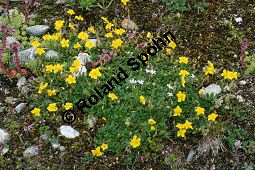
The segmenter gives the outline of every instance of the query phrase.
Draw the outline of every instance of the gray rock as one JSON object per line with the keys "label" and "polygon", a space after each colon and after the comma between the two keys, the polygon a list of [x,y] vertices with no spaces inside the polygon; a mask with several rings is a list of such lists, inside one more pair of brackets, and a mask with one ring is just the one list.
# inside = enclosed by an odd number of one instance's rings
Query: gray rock
{"label": "gray rock", "polygon": [[222,91],[220,86],[215,84],[213,84],[209,85],[209,86],[205,88],[203,92],[206,94],[211,95],[211,94],[215,95],[219,95],[218,94],[222,92],[220,91]]}
{"label": "gray rock", "polygon": [[0,114],[4,112],[4,110],[1,106],[0,109]]}
{"label": "gray rock", "polygon": [[26,105],[28,104],[25,103],[21,103],[15,107],[15,111],[18,113],[21,113],[26,109]]}
{"label": "gray rock", "polygon": [[6,103],[9,104],[14,105],[16,103],[17,99],[12,97],[7,97],[5,100]]}
{"label": "gray rock", "polygon": [[189,153],[186,160],[189,162],[191,161],[196,153],[196,151],[192,149],[189,151]]}
{"label": "gray rock", "polygon": [[40,36],[44,34],[49,30],[49,26],[45,25],[37,25],[28,27],[27,28],[26,30],[29,35],[38,36]]}
{"label": "gray rock", "polygon": [[138,30],[138,27],[135,22],[129,19],[124,19],[121,24],[123,26],[121,27],[125,29]]}
{"label": "gray rock", "polygon": [[2,152],[2,155],[6,154],[8,152],[9,148],[4,147],[1,152]]}
{"label": "gray rock", "polygon": [[89,128],[93,128],[95,125],[97,121],[96,117],[92,116],[89,116],[87,119],[87,121]]}
{"label": "gray rock", "polygon": [[58,143],[53,143],[52,145],[53,149],[54,147],[55,149],[60,147],[61,145]]}
{"label": "gray rock", "polygon": [[66,0],[57,0],[56,4],[59,5],[67,3],[66,2]]}
{"label": "gray rock", "polygon": [[55,51],[51,50],[50,50],[46,52],[45,55],[47,58],[58,58],[59,57],[59,53]]}
{"label": "gray rock", "polygon": [[[15,14],[16,13],[17,15],[18,11],[17,9],[10,9],[9,11],[9,15]],[[6,16],[7,14],[6,9],[5,12],[4,11],[3,16]]]}
{"label": "gray rock", "polygon": [[25,86],[24,85],[21,89],[21,93],[24,94],[28,94],[30,90],[29,87]]}
{"label": "gray rock", "polygon": [[67,138],[74,138],[79,136],[81,134],[79,132],[74,129],[70,126],[66,125],[62,125],[60,128],[60,131],[61,135],[65,136]]}
{"label": "gray rock", "polygon": [[26,82],[27,82],[25,77],[20,77],[17,84],[18,88],[20,88],[26,84]]}
{"label": "gray rock", "polygon": [[39,151],[38,153],[38,148],[37,147],[33,145],[34,146],[31,146],[25,149],[24,153],[23,151],[23,156],[26,157],[30,157],[38,155]]}
{"label": "gray rock", "polygon": [[0,129],[0,144],[5,144],[9,138],[9,134],[1,128]]}
{"label": "gray rock", "polygon": [[19,57],[21,64],[25,64],[30,61],[35,59],[35,52],[36,48],[32,47],[31,48],[21,51],[17,54],[19,54]]}
{"label": "gray rock", "polygon": [[65,147],[64,146],[61,146],[59,147],[60,151],[63,151],[61,152],[65,151]]}
{"label": "gray rock", "polygon": [[18,41],[16,39],[16,38],[9,36],[7,37],[6,38],[6,45],[8,46],[13,43]]}
{"label": "gray rock", "polygon": [[48,139],[48,135],[47,134],[43,134],[39,137],[44,141],[46,141]]}

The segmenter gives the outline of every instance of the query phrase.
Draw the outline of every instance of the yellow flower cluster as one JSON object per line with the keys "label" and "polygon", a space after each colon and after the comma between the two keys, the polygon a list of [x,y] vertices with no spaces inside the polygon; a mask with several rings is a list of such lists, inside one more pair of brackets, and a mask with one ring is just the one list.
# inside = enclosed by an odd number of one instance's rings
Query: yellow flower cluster
{"label": "yellow flower cluster", "polygon": [[[103,155],[103,152],[102,151],[104,151],[107,149],[108,149],[108,144],[103,143],[101,146],[96,147],[96,149],[95,150],[91,150],[91,151],[94,156],[99,157]],[[101,148],[102,150],[101,152]]]}
{"label": "yellow flower cluster", "polygon": [[63,70],[63,65],[62,64],[58,64],[54,65],[50,64],[51,65],[46,65],[45,67],[45,71],[49,73],[54,72],[54,73],[58,73],[58,72]]}
{"label": "yellow flower cluster", "polygon": [[148,121],[148,123],[150,126],[151,131],[155,131],[156,129],[154,125],[156,124],[156,121],[153,119],[151,117]]}
{"label": "yellow flower cluster", "polygon": [[213,62],[212,64],[209,60],[208,62],[208,65],[204,70],[205,75],[211,74],[212,76],[216,71],[214,67]]}
{"label": "yellow flower cluster", "polygon": [[222,74],[220,75],[223,76],[224,79],[230,79],[228,80],[236,79],[237,81],[237,72],[232,72],[224,69]]}
{"label": "yellow flower cluster", "polygon": [[175,126],[180,129],[179,130],[177,133],[177,136],[180,137],[181,137],[185,138],[185,134],[187,129],[193,129],[192,124],[193,123],[188,120],[186,120],[185,123],[181,124],[182,123],[179,123]]}

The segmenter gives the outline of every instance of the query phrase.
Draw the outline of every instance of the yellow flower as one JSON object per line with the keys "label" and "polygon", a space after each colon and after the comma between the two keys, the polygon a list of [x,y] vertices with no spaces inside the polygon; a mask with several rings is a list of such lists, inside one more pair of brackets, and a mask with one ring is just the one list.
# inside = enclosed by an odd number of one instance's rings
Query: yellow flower
{"label": "yellow flower", "polygon": [[106,121],[107,119],[104,117],[102,117],[102,120]]}
{"label": "yellow flower", "polygon": [[42,37],[44,41],[47,40],[51,40],[52,36],[51,38],[51,35],[47,34]]}
{"label": "yellow flower", "polygon": [[73,84],[76,83],[76,78],[71,75],[67,75],[69,76],[64,80],[69,84]]}
{"label": "yellow flower", "polygon": [[73,23],[69,23],[68,27],[69,25],[69,29],[70,27],[72,30],[76,30]]}
{"label": "yellow flower", "polygon": [[182,87],[186,87],[185,86],[186,81],[184,76],[181,76],[181,83]]}
{"label": "yellow flower", "polygon": [[230,79],[228,80],[237,79],[237,72],[234,72],[228,71],[224,69],[222,74],[220,75],[223,76],[224,79]]}
{"label": "yellow flower", "polygon": [[49,96],[53,96],[56,95],[56,90],[49,90],[47,91]]}
{"label": "yellow flower", "polygon": [[72,64],[72,66],[78,68],[82,66],[81,62],[78,60],[74,60]]}
{"label": "yellow flower", "polygon": [[66,40],[64,37],[61,41],[61,46],[64,47],[69,47],[69,40]]}
{"label": "yellow flower", "polygon": [[35,108],[30,112],[35,116],[40,116],[40,113],[41,109],[39,108]]}
{"label": "yellow flower", "polygon": [[140,142],[141,140],[142,139],[138,138],[137,137],[135,134],[130,142],[130,145],[134,148],[138,148],[136,147],[140,146]]}
{"label": "yellow flower", "polygon": [[48,83],[43,84],[45,83],[41,83],[39,87],[39,89],[38,93],[41,94],[43,90],[47,88],[48,84]]}
{"label": "yellow flower", "polygon": [[202,96],[203,94],[204,96],[204,87],[203,87],[199,90],[198,94]]}
{"label": "yellow flower", "polygon": [[216,71],[214,67],[213,62],[212,64],[209,60],[208,62],[208,65],[204,70],[205,75],[211,74],[212,76]]}
{"label": "yellow flower", "polygon": [[152,126],[150,127],[151,131],[155,131],[156,130],[155,126]]}
{"label": "yellow flower", "polygon": [[144,105],[145,105],[145,97],[144,96],[140,96],[139,99],[140,99],[140,103]]}
{"label": "yellow flower", "polygon": [[108,144],[103,143],[101,146],[101,147],[103,151],[107,149],[108,149]]}
{"label": "yellow flower", "polygon": [[46,68],[46,72],[50,72],[51,73],[52,72],[54,67],[52,66],[54,65],[46,65],[45,68]]}
{"label": "yellow flower", "polygon": [[121,0],[121,2],[125,5],[127,5],[127,2],[130,0]]}
{"label": "yellow flower", "polygon": [[63,70],[63,65],[57,64],[53,66],[54,73],[56,73]]}
{"label": "yellow flower", "polygon": [[98,147],[94,150],[91,150],[91,151],[93,155],[98,157],[102,156],[103,153],[101,152],[100,147]]}
{"label": "yellow flower", "polygon": [[86,47],[90,49],[96,46],[95,45],[93,42],[89,41],[88,40],[85,44],[85,48]]}
{"label": "yellow flower", "polygon": [[70,72],[76,74],[78,72],[78,68],[76,67],[70,67],[69,70]]}
{"label": "yellow flower", "polygon": [[178,103],[179,102],[185,101],[186,97],[186,94],[183,92],[179,91],[176,95],[178,99]]}
{"label": "yellow flower", "polygon": [[113,93],[109,93],[108,96],[110,98],[112,99],[110,100],[115,100],[119,98]]}
{"label": "yellow flower", "polygon": [[114,33],[121,36],[122,34],[126,32],[125,30],[121,28],[122,29],[116,29],[115,28]]}
{"label": "yellow flower", "polygon": [[57,111],[58,110],[58,106],[57,108],[56,103],[52,103],[48,105],[47,110],[51,112]]}
{"label": "yellow flower", "polygon": [[204,115],[205,111],[205,109],[201,107],[196,107],[195,111],[197,114],[198,115],[202,115],[200,114]]}
{"label": "yellow flower", "polygon": [[36,40],[37,41],[33,41],[31,45],[34,47],[36,47],[40,46],[40,43]]}
{"label": "yellow flower", "polygon": [[189,75],[189,72],[186,70],[180,70],[179,74],[180,76],[184,76]]}
{"label": "yellow flower", "polygon": [[99,68],[95,68],[97,69],[92,69],[89,74],[90,77],[94,79],[97,79],[97,77],[101,77],[102,73],[101,75]]}
{"label": "yellow flower", "polygon": [[74,45],[74,49],[78,49],[82,47],[81,46],[79,42],[78,42]]}
{"label": "yellow flower", "polygon": [[150,118],[148,121],[149,126],[150,125],[152,125],[156,124],[156,121],[154,119]]}
{"label": "yellow flower", "polygon": [[180,115],[182,112],[182,110],[180,106],[177,106],[174,110],[174,115],[172,116],[180,116]]}
{"label": "yellow flower", "polygon": [[150,39],[152,39],[153,38],[150,32],[147,32],[147,33],[146,37]]}
{"label": "yellow flower", "polygon": [[73,106],[73,104],[69,102],[67,102],[64,106],[65,109],[68,110],[72,108]]}
{"label": "yellow flower", "polygon": [[117,40],[113,40],[112,43],[112,47],[116,49],[121,46],[121,44],[124,42],[120,39],[115,39]]}
{"label": "yellow flower", "polygon": [[176,45],[174,41],[171,41],[169,44],[170,47],[174,49],[175,49]]}
{"label": "yellow flower", "polygon": [[113,37],[112,33],[108,33],[104,35],[106,36],[104,37],[108,38],[112,38]]}
{"label": "yellow flower", "polygon": [[208,121],[215,121],[216,117],[218,116],[218,113],[217,115],[215,111],[213,114],[212,112],[209,116],[208,114]]}
{"label": "yellow flower", "polygon": [[192,124],[192,122],[189,122],[187,119],[183,125],[185,129],[193,129]]}
{"label": "yellow flower", "polygon": [[181,124],[179,123],[175,126],[180,129],[186,128],[184,126],[184,124]]}
{"label": "yellow flower", "polygon": [[53,40],[58,40],[59,39],[61,34],[60,33],[56,33],[52,35],[51,38]]}
{"label": "yellow flower", "polygon": [[184,138],[185,138],[186,129],[180,129],[177,133],[177,137],[181,137],[180,136]]}
{"label": "yellow flower", "polygon": [[37,48],[35,52],[37,54],[41,55],[45,53],[45,50],[42,48]]}
{"label": "yellow flower", "polygon": [[65,21],[61,20],[57,20],[54,25],[55,25],[55,29],[58,31],[61,29]]}
{"label": "yellow flower", "polygon": [[101,17],[102,21],[103,19],[105,23],[109,23],[108,19],[105,17]]}
{"label": "yellow flower", "polygon": [[84,41],[87,41],[89,37],[87,33],[83,32],[81,32],[78,34],[78,38]]}
{"label": "yellow flower", "polygon": [[72,15],[76,14],[75,13],[73,9],[69,9],[67,12],[67,14]]}
{"label": "yellow flower", "polygon": [[112,29],[110,28],[114,26],[114,24],[113,24],[109,22],[109,23],[106,24],[105,29]]}
{"label": "yellow flower", "polygon": [[94,34],[96,34],[96,32],[93,26],[92,26],[88,28],[88,31]]}
{"label": "yellow flower", "polygon": [[179,63],[189,64],[188,63],[188,58],[183,56],[181,57],[179,57]]}
{"label": "yellow flower", "polygon": [[85,19],[80,15],[79,16],[75,16],[75,19],[82,21]]}

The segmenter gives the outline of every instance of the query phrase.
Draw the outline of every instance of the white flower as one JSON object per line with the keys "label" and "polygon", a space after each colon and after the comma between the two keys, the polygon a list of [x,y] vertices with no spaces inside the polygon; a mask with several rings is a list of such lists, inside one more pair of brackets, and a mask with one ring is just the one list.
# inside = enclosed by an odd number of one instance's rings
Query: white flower
{"label": "white flower", "polygon": [[169,93],[171,92],[167,93],[169,97],[172,97],[173,95],[173,93]]}
{"label": "white flower", "polygon": [[173,86],[172,86],[169,84],[167,84],[167,87],[170,89],[174,89]]}
{"label": "white flower", "polygon": [[241,85],[245,85],[246,83],[247,82],[243,80],[238,83]]}
{"label": "white flower", "polygon": [[236,97],[240,103],[243,103],[245,101],[243,97],[241,95],[237,95]]}
{"label": "white flower", "polygon": [[193,74],[192,73],[191,78],[195,78],[195,75]]}
{"label": "white flower", "polygon": [[136,81],[140,84],[144,84],[144,81],[142,80],[138,80]]}
{"label": "white flower", "polygon": [[146,73],[153,74],[151,75],[156,74],[156,71],[155,70],[151,70],[145,69]]}
{"label": "white flower", "polygon": [[128,81],[132,84],[136,84],[138,82],[136,81],[137,80],[131,79]]}

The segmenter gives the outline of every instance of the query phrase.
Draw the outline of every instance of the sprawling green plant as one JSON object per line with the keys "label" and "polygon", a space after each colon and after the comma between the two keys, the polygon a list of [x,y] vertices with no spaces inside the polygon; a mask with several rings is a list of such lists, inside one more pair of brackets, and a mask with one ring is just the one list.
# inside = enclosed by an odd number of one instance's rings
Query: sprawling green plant
{"label": "sprawling green plant", "polygon": [[204,10],[208,7],[208,3],[196,1],[197,0],[190,0],[192,1],[184,0],[161,0],[165,3],[168,10],[174,12],[179,12],[183,13],[184,12],[192,10],[190,9],[195,9],[203,11]]}

